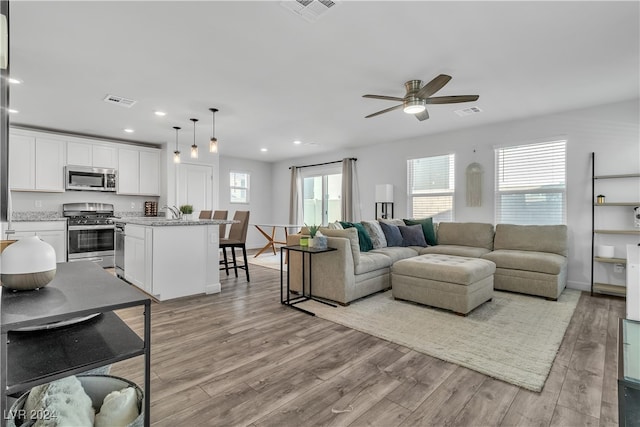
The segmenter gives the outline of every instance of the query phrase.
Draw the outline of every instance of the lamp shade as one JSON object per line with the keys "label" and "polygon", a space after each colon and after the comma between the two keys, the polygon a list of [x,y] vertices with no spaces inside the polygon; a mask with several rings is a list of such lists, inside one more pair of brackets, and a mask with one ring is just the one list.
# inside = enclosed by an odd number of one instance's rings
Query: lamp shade
{"label": "lamp shade", "polygon": [[393,203],[393,184],[376,184],[375,198],[375,202]]}
{"label": "lamp shade", "polygon": [[36,236],[29,236],[21,239],[7,247],[1,254],[1,261],[2,271],[0,277],[3,286],[10,289],[19,290],[32,290],[46,286],[54,277],[56,272],[56,255],[53,247]]}

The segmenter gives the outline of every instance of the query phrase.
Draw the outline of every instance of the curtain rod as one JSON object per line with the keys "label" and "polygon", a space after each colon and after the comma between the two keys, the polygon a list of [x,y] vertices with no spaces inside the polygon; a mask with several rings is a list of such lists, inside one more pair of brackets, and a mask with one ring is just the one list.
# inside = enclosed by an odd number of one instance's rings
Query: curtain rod
{"label": "curtain rod", "polygon": [[[342,163],[343,160],[334,161],[321,163],[307,165],[299,166],[292,166],[288,168],[291,169],[292,169],[292,167],[298,168],[302,168],[319,166],[337,163]],[[357,161],[357,158],[349,158],[347,159]]]}

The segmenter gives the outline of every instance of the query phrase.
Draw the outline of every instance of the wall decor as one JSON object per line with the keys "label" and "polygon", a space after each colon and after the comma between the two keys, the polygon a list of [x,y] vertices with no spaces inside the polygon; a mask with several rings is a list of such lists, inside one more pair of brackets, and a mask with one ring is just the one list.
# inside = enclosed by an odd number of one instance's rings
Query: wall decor
{"label": "wall decor", "polygon": [[466,205],[469,207],[482,207],[482,187],[484,170],[481,164],[474,162],[467,166],[466,171]]}

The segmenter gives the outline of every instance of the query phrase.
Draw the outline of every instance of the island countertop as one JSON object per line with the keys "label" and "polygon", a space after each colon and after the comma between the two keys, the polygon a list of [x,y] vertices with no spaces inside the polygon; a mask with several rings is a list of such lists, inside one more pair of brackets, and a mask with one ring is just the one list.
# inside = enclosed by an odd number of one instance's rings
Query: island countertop
{"label": "island countertop", "polygon": [[211,225],[232,224],[238,221],[233,220],[213,219],[192,219],[188,220],[182,219],[175,219],[160,217],[124,217],[113,220],[117,223],[121,223],[145,226],[194,226]]}

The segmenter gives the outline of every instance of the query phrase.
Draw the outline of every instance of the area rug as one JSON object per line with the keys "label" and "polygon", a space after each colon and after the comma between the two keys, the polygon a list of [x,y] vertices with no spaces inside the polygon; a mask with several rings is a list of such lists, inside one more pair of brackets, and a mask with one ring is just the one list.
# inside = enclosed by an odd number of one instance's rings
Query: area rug
{"label": "area rug", "polygon": [[410,348],[445,361],[460,365],[500,380],[537,392],[542,390],[581,293],[575,290],[566,289],[557,301],[550,301],[540,298],[505,292],[495,291],[493,299],[477,308],[466,317],[459,316],[450,312],[402,301],[394,300],[390,291],[380,293],[345,306],[332,307],[313,301],[308,301],[298,305],[322,318]]}
{"label": "area rug", "polygon": [[[272,253],[262,254],[255,258],[253,255],[248,255],[247,260],[249,264],[256,265],[272,269],[280,270],[280,254],[278,250],[278,254],[274,255]],[[285,263],[283,271],[287,271],[287,266]]]}

